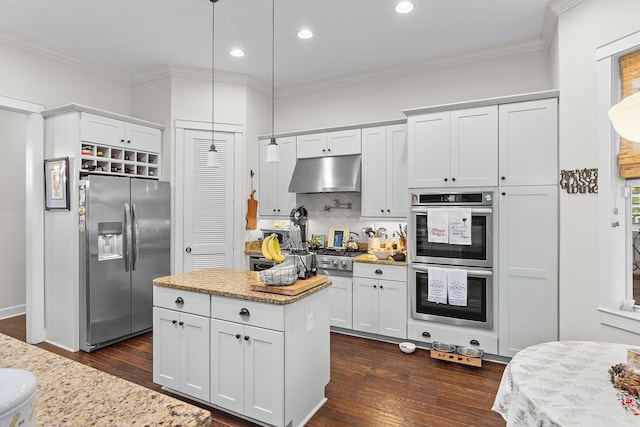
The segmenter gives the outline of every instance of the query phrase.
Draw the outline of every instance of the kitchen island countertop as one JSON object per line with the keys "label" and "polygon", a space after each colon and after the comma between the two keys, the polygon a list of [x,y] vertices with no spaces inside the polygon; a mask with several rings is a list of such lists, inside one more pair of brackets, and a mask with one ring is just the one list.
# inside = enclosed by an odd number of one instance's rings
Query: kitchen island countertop
{"label": "kitchen island countertop", "polygon": [[36,376],[37,386],[35,405],[36,425],[43,426],[61,425],[78,426],[117,426],[134,425],[147,426],[151,425],[209,427],[211,412],[114,376],[5,335],[0,334],[0,356],[2,367],[28,370]]}
{"label": "kitchen island countertop", "polygon": [[307,280],[317,281],[317,285],[308,290],[297,295],[290,296],[251,290],[251,286],[255,284],[263,284],[259,277],[258,272],[237,270],[221,268],[209,268],[175,275],[162,277],[154,279],[154,285],[227,297],[280,305],[293,303],[330,286],[332,282],[325,276],[313,276]]}

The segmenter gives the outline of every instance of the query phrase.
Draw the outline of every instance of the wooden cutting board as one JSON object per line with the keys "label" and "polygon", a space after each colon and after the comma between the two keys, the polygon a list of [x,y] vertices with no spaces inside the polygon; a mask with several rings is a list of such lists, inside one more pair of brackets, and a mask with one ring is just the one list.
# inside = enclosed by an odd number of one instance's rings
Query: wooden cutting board
{"label": "wooden cutting board", "polygon": [[251,285],[251,290],[279,294],[283,295],[294,296],[320,285],[327,283],[329,280],[326,276],[318,275],[319,276],[314,276],[307,279],[299,279],[291,285],[285,286],[270,286],[263,283],[255,284]]}
{"label": "wooden cutting board", "polygon": [[255,230],[257,227],[257,215],[258,201],[254,197],[256,190],[252,190],[250,197],[248,200],[248,207],[246,219],[247,221],[246,230]]}

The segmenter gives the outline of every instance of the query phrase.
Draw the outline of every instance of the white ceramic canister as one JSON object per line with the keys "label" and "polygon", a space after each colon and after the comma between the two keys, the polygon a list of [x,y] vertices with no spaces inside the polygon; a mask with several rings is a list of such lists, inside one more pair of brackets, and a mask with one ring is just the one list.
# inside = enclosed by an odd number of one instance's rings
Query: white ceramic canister
{"label": "white ceramic canister", "polygon": [[8,368],[2,368],[0,371],[0,427],[9,427],[13,426],[28,427],[36,426],[35,400],[37,385],[37,381],[35,375],[27,370]]}
{"label": "white ceramic canister", "polygon": [[380,238],[376,237],[373,237],[368,239],[368,253],[372,253],[374,249],[379,249],[380,247]]}

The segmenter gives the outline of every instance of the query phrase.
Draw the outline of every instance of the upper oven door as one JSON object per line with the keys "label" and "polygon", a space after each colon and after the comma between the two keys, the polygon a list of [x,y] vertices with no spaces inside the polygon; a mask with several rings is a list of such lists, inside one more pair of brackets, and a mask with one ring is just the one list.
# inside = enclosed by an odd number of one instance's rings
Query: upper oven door
{"label": "upper oven door", "polygon": [[410,247],[411,261],[417,263],[423,263],[491,268],[493,264],[492,223],[492,208],[471,208],[471,245],[464,245],[428,242],[428,206],[415,206],[411,208]]}

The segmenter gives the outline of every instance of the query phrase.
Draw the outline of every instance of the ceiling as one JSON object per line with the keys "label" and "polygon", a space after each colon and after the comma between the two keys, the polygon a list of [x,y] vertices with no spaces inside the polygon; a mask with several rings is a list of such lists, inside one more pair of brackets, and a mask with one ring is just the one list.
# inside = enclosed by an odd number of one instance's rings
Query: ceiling
{"label": "ceiling", "polygon": [[[413,0],[416,8],[407,15],[394,13],[395,0],[275,0],[275,46],[274,50],[275,88],[298,86],[348,75],[408,66],[475,51],[498,48],[542,39],[547,0]],[[100,2],[84,0],[0,0],[0,32],[64,54],[130,78],[167,66],[212,69],[212,3],[208,0],[113,0]],[[272,76],[272,2],[268,0],[220,0],[215,5],[215,70],[251,75],[271,87]],[[295,35],[302,26],[311,29],[315,35],[311,40],[299,40]],[[230,57],[229,50],[238,46],[247,52],[243,58]]]}

